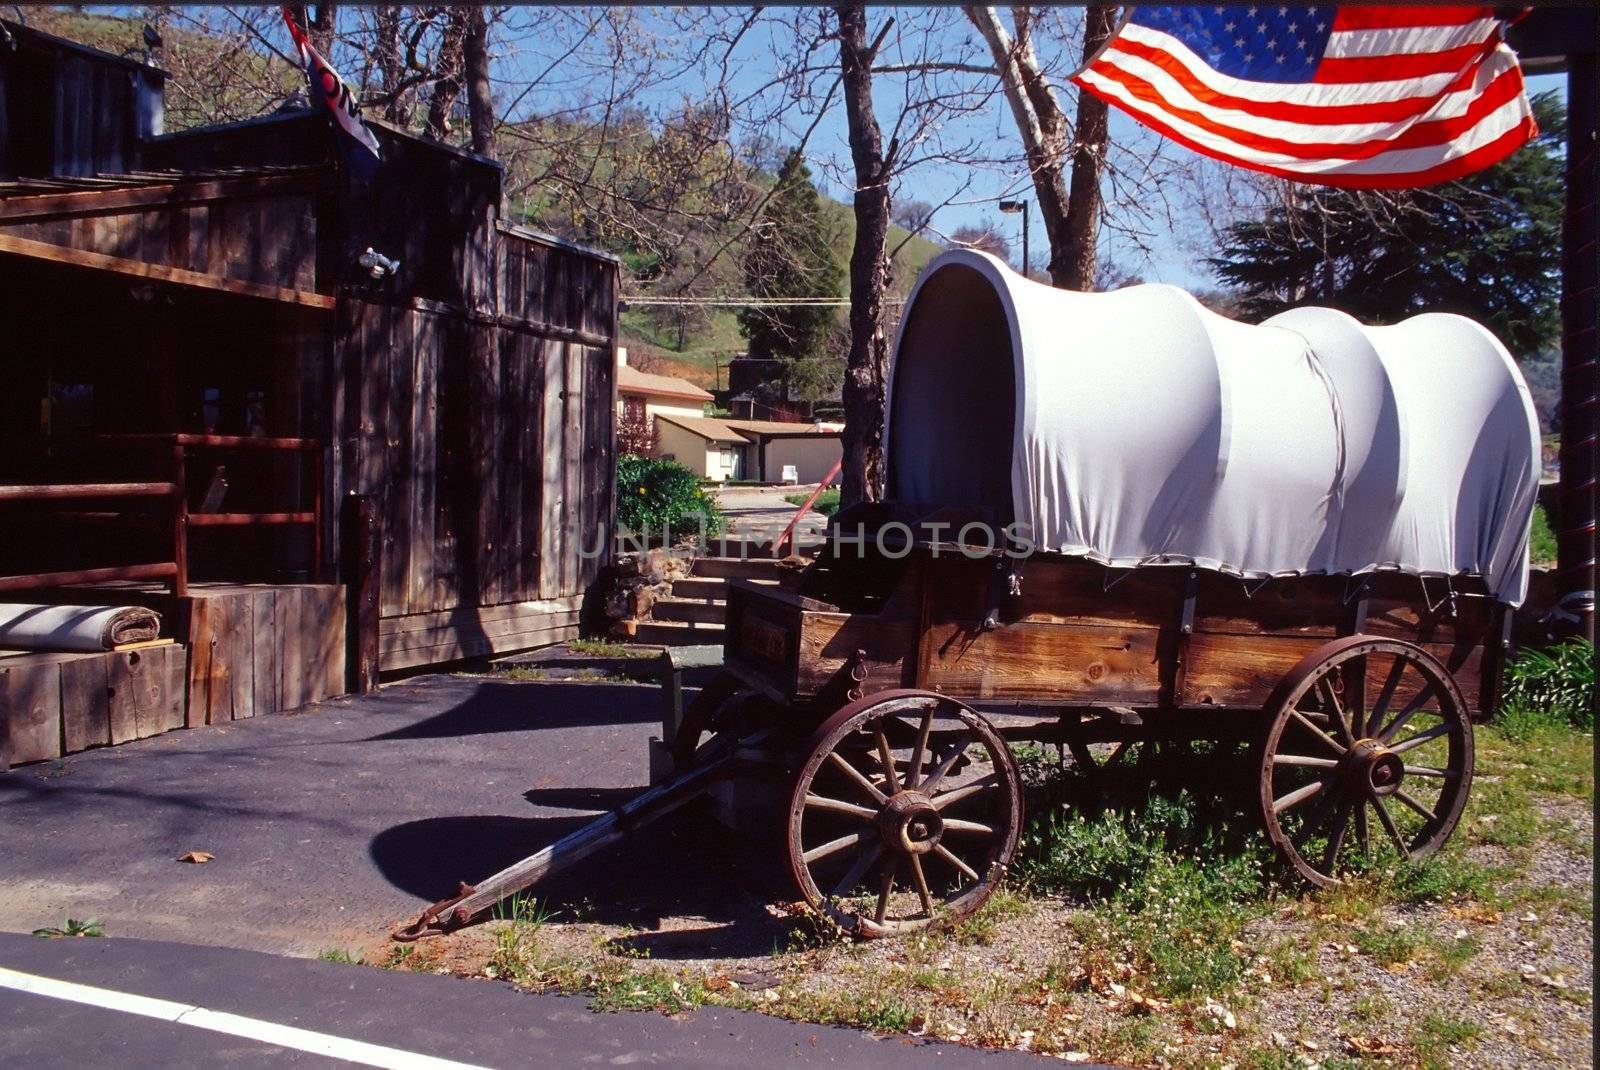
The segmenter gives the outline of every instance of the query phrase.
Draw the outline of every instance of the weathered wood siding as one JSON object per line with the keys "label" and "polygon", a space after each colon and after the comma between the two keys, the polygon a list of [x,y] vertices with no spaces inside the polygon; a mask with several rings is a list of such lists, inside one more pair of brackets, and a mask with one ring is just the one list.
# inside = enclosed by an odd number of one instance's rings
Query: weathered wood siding
{"label": "weathered wood siding", "polygon": [[[381,666],[390,670],[556,641],[576,634],[578,605],[602,564],[598,550],[609,544],[613,475],[615,265],[502,228],[495,228],[489,310],[418,297],[406,304],[348,299],[340,313],[348,427],[345,473],[349,490],[378,497],[382,517]],[[511,607],[486,616],[486,607]]]}

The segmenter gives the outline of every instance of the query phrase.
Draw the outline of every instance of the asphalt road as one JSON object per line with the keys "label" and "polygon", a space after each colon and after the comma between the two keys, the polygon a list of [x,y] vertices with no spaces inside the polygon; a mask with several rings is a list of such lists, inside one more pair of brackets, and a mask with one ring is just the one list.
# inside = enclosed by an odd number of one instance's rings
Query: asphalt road
{"label": "asphalt road", "polygon": [[462,1067],[543,1068],[609,1066],[758,1067],[807,1066],[893,1068],[1038,1066],[1040,1059],[1018,1053],[989,1052],[778,1020],[759,1014],[708,1008],[675,1019],[651,1013],[594,1014],[582,998],[522,993],[502,984],[173,943],[109,939],[45,939],[0,933],[0,1066],[47,1070],[93,1067],[233,1068],[366,1065],[421,1070],[458,1070]]}

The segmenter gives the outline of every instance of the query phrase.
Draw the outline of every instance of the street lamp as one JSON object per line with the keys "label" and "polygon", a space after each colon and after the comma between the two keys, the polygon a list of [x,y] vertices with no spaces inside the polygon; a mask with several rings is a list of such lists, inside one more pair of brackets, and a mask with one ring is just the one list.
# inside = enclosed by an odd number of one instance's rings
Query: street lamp
{"label": "street lamp", "polygon": [[1028,211],[1029,200],[1001,200],[998,205],[999,211],[1003,213],[1022,213],[1022,274],[1028,278],[1029,266],[1029,250],[1028,227],[1029,215]]}

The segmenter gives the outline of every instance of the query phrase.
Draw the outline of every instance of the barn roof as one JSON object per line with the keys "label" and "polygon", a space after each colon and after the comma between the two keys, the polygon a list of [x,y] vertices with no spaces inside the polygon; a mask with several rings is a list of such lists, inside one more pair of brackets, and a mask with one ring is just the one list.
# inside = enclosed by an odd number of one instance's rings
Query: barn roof
{"label": "barn roof", "polygon": [[748,445],[751,440],[739,434],[723,420],[713,418],[658,414],[655,419],[681,427],[709,441],[713,441],[741,445]]}
{"label": "barn roof", "polygon": [[1518,604],[1526,593],[1529,530],[1539,474],[1539,433],[1528,390],[1511,356],[1485,328],[1461,316],[1427,313],[1392,326],[1368,327],[1332,309],[1300,308],[1253,327],[1215,315],[1177,287],[1149,284],[1101,294],[1058,290],[1024,279],[989,255],[957,249],[932,260],[909,297],[896,343],[886,431],[889,497],[916,504],[990,507],[1041,550],[1085,556],[1115,567],[1182,563],[1252,577],[1398,570],[1424,576],[1480,575],[1498,598]]}

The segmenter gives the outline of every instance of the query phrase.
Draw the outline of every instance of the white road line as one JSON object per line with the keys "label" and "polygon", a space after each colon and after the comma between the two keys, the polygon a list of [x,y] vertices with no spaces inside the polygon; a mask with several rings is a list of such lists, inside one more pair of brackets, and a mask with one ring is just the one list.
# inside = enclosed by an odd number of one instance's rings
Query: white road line
{"label": "white road line", "polygon": [[0,967],[0,987],[28,993],[176,1023],[360,1064],[392,1070],[486,1070],[478,1066],[191,1005],[44,977]]}

